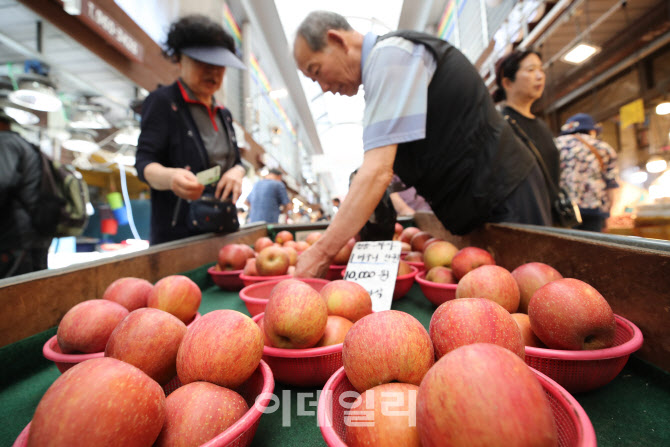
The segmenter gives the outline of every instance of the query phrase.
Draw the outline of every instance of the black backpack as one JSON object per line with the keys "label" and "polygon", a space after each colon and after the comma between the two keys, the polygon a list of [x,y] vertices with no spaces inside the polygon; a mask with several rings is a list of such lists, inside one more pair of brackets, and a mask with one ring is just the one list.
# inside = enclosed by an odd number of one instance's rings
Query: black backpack
{"label": "black backpack", "polygon": [[88,222],[88,216],[86,210],[86,206],[89,201],[89,194],[88,187],[81,174],[72,166],[52,160],[38,148],[36,148],[41,158],[42,172],[39,200],[33,216],[33,226],[41,235],[49,237],[61,237],[81,235]]}

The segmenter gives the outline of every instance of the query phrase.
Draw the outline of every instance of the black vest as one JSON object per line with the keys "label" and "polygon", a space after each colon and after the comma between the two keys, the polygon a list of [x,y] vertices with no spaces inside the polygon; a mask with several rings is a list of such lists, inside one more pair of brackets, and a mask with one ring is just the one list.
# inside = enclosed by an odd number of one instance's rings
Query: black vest
{"label": "black vest", "polygon": [[418,193],[425,197],[438,218],[449,231],[455,234],[468,233],[491,218],[492,212],[528,175],[534,164],[533,156],[524,148],[500,113],[496,109],[488,91],[478,72],[462,53],[445,41],[430,35],[411,31],[398,31],[379,37],[378,41],[391,37],[398,36],[427,47],[436,59],[437,66],[428,88],[426,138],[398,145],[394,171],[406,185],[415,187]]}

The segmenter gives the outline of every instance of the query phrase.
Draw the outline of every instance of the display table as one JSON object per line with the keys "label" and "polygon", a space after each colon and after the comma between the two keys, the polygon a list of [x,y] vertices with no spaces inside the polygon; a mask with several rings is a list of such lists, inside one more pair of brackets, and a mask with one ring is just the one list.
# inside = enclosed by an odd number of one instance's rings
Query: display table
{"label": "display table", "polygon": [[[587,412],[594,426],[599,446],[653,446],[670,445],[670,375],[659,369],[633,356],[622,372],[613,382],[598,390],[575,396]],[[41,351],[43,343],[56,332],[54,328],[0,348],[0,360],[3,370],[0,388],[0,445],[9,446],[29,421],[43,393],[60,374],[53,363],[43,358]],[[280,398],[280,405],[274,412],[263,415],[252,446],[312,446],[325,445],[316,421],[317,389],[288,387],[276,383],[274,394]],[[203,289],[203,299],[199,311],[203,314],[218,309],[232,309],[248,314],[244,305],[236,292],[224,292],[213,284],[206,271],[212,262],[185,273]],[[405,297],[393,303],[393,308],[413,314],[427,329],[434,307],[424,296],[416,283]]]}

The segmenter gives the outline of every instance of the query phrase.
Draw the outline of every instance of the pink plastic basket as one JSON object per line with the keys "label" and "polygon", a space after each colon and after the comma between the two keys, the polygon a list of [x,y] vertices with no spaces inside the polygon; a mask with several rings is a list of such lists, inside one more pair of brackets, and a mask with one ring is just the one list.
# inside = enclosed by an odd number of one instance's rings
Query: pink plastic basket
{"label": "pink plastic basket", "polygon": [[[541,384],[546,394],[552,409],[557,427],[560,447],[595,447],[597,443],[594,429],[586,413],[577,401],[568,392],[555,382],[540,372],[533,370]],[[317,412],[318,424],[326,444],[331,447],[346,447],[346,426],[344,422],[344,413],[345,409],[340,401],[340,396],[346,392],[353,392],[358,395],[346,376],[343,368],[339,368],[327,382],[319,398]],[[349,396],[345,401],[350,403],[354,400]]]}
{"label": "pink plastic basket", "polygon": [[[269,403],[274,389],[274,380],[271,368],[262,360],[259,366],[249,379],[235,390],[247,401],[249,409],[244,416],[223,432],[206,443],[200,447],[245,447],[251,444],[262,415]],[[18,436],[12,447],[26,447],[30,426],[30,422]],[[177,379],[175,387],[166,394],[181,386]]]}
{"label": "pink plastic basket", "polygon": [[425,265],[423,261],[408,261],[407,262],[406,257],[408,253],[406,253],[401,255],[401,259],[408,263],[410,265],[416,267],[419,271],[420,272],[425,270]]}
{"label": "pink plastic basket", "polygon": [[[282,280],[275,280],[252,284],[243,288],[239,294],[240,299],[244,302],[249,313],[252,317],[263,312],[267,303],[272,289]],[[296,278],[308,284],[318,292],[330,281],[318,278]]]}
{"label": "pink plastic basket", "polygon": [[[306,387],[320,386],[326,383],[333,373],[342,367],[342,344],[329,346],[304,349],[285,349],[263,346],[263,360],[270,366],[277,381],[288,385]],[[252,318],[258,323],[264,314],[260,313]]]}
{"label": "pink plastic basket", "polygon": [[419,271],[417,267],[410,265],[411,269],[411,273],[403,275],[397,276],[396,279],[395,286],[393,294],[393,300],[397,300],[401,298],[407,294],[411,288]]}
{"label": "pink plastic basket", "polygon": [[425,279],[426,273],[425,270],[420,272],[416,276],[416,282],[418,282],[423,293],[430,302],[437,306],[438,306],[447,301],[455,299],[457,284],[448,284],[431,282]]}
{"label": "pink plastic basket", "polygon": [[271,281],[277,281],[285,279],[289,279],[293,277],[292,275],[288,274],[284,275],[268,276],[258,276],[246,275],[242,272],[239,276],[243,283],[245,287],[258,283],[262,282]]}
{"label": "pink plastic basket", "polygon": [[[43,354],[46,359],[53,361],[60,372],[63,373],[75,365],[89,359],[104,357],[104,351],[92,353],[80,354],[65,354],[61,352],[57,342],[57,335],[53,335],[43,346]],[[201,317],[201,313],[197,312],[194,318],[187,326],[188,327]]]}
{"label": "pink plastic basket", "polygon": [[571,393],[576,393],[588,391],[604,386],[616,377],[622,370],[631,354],[639,349],[643,343],[643,336],[640,330],[633,323],[619,315],[615,315],[616,327],[614,346],[606,349],[577,351],[549,349],[533,347],[525,347],[525,361],[530,366],[552,378]]}
{"label": "pink plastic basket", "polygon": [[342,279],[343,275],[343,271],[346,269],[346,265],[334,265],[334,264],[329,266],[328,272],[326,274],[326,280],[331,281]]}
{"label": "pink plastic basket", "polygon": [[231,271],[215,270],[214,267],[210,267],[207,271],[215,284],[223,290],[232,291],[236,291],[241,289],[245,286],[243,282],[239,277],[243,270],[233,270]]}
{"label": "pink plastic basket", "polygon": [[425,270],[425,265],[423,262],[415,261],[404,261],[406,262],[410,265],[416,267],[418,270],[420,272]]}

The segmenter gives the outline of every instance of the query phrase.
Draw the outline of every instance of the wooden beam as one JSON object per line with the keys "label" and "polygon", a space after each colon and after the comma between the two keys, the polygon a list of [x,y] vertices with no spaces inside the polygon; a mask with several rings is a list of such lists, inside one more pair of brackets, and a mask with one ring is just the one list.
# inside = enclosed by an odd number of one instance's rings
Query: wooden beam
{"label": "wooden beam", "polygon": [[95,54],[139,86],[151,91],[161,84],[165,85],[173,83],[177,76],[177,70],[174,65],[161,56],[161,48],[112,0],[98,0],[94,2],[104,9],[107,14],[118,23],[144,46],[144,59],[142,63],[131,60],[114,47],[101,36],[85,25],[79,17],[68,14],[63,10],[62,3],[55,0],[18,0],[23,4],[68,35],[80,44]]}
{"label": "wooden beam", "polygon": [[228,235],[218,236],[212,234],[197,236],[165,244],[160,244],[143,251],[60,269],[40,271],[0,281],[0,314],[11,317],[0,320],[0,347],[46,330],[57,325],[63,316],[71,307],[85,300],[101,298],[104,291],[110,283],[119,278],[128,276],[143,278],[153,283],[166,276],[198,268],[207,263],[216,261],[219,249],[229,243],[242,243],[251,245],[260,237],[267,235],[266,226],[255,226]]}
{"label": "wooden beam", "polygon": [[586,64],[566,73],[566,74],[545,87],[545,92],[551,92],[544,101],[538,102],[537,114],[544,111],[545,106],[549,107],[578,88],[595,78],[631,55],[636,51],[670,30],[670,4],[666,1],[662,1],[629,27],[624,33],[620,33],[604,45],[602,51]]}

